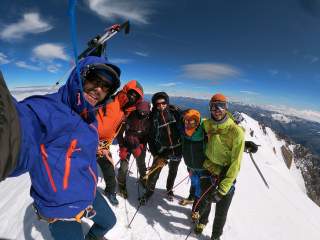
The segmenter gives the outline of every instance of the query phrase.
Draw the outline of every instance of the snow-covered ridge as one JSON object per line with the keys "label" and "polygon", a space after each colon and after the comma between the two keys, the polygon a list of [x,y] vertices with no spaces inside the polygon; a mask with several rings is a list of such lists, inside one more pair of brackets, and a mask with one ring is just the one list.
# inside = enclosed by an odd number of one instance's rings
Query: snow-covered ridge
{"label": "snow-covered ridge", "polygon": [[[306,195],[303,180],[293,161],[289,170],[282,156],[281,147],[285,145],[284,140],[279,140],[274,132],[270,128],[261,126],[257,121],[244,114],[245,120],[242,125],[246,130],[246,140],[250,140],[260,145],[258,152],[253,156],[269,184],[270,188],[266,187],[254,167],[248,154],[244,153],[242,164],[236,187],[236,193],[230,208],[226,225],[224,231],[223,240],[300,240],[304,239],[313,240],[320,240],[320,230],[319,226],[320,210]],[[184,240],[189,232],[193,225],[190,219],[191,206],[185,207],[178,205],[178,199],[188,196],[190,182],[186,180],[173,190],[177,198],[172,202],[168,202],[164,196],[168,168],[164,167],[157,184],[155,193],[146,206],[141,207],[130,228],[126,228],[138,207],[138,190],[136,182],[136,167],[133,163],[128,180],[129,199],[125,200],[118,196],[120,202],[119,207],[112,207],[117,216],[117,225],[105,236],[113,240],[158,240],[162,239],[171,240]],[[38,221],[32,211],[31,204],[32,200],[29,196],[30,183],[28,174],[16,178],[8,179],[0,183],[0,238],[17,239],[51,239],[46,224]],[[214,211],[213,206],[209,223],[206,227],[201,237],[191,234],[188,240],[203,239],[210,240]],[[181,162],[175,184],[182,180],[188,175],[185,165]],[[112,146],[111,152],[116,163],[119,159],[117,146]],[[100,173],[98,184],[99,189],[104,189],[104,184]],[[85,219],[84,226],[84,231],[88,231],[91,221]],[[147,164],[150,156],[148,152],[146,159]],[[287,147],[292,150],[292,145]]]}

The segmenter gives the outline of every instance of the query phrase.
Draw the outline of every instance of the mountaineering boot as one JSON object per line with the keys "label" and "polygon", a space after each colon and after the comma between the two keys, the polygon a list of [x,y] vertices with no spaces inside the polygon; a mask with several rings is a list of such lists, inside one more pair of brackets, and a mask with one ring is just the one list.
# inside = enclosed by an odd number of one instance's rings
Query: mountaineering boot
{"label": "mountaineering boot", "polygon": [[200,217],[200,215],[198,211],[192,211],[191,217],[192,221],[193,223],[194,221],[194,223],[198,221]]}
{"label": "mountaineering boot", "polygon": [[193,198],[190,194],[188,197],[188,198],[181,199],[179,202],[179,205],[186,206],[184,205],[192,204],[194,201],[194,196]]}
{"label": "mountaineering boot", "polygon": [[167,199],[172,202],[174,198],[174,195],[172,190],[171,189],[168,193],[167,191]]}
{"label": "mountaineering boot", "polygon": [[1,72],[0,70],[0,151],[1,155],[0,164],[0,181],[4,180],[7,177],[11,174],[16,167],[18,160],[19,153],[20,147],[20,136],[21,138],[19,117],[15,106],[14,101],[7,87]]}
{"label": "mountaineering boot", "polygon": [[118,195],[119,195],[125,199],[129,198],[128,197],[128,192],[126,187],[127,186],[123,184],[119,184],[118,187],[119,190]]}
{"label": "mountaineering boot", "polygon": [[206,225],[201,223],[200,223],[196,224],[196,225],[194,229],[194,232],[197,234],[201,234],[203,231]]}
{"label": "mountaineering boot", "polygon": [[146,205],[147,202],[153,193],[153,191],[147,191],[143,194],[143,196],[139,197],[139,200],[138,198],[140,205]]}
{"label": "mountaineering boot", "polygon": [[113,206],[117,206],[119,203],[119,202],[116,197],[116,193],[113,193],[105,191],[106,192],[104,192],[109,201]]}

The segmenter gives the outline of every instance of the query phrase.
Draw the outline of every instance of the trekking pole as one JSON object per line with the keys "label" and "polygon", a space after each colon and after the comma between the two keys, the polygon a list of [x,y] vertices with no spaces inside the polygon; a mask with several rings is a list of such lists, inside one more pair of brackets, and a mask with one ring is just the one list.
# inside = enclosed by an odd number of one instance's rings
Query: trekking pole
{"label": "trekking pole", "polygon": [[137,214],[141,206],[141,205],[139,202],[138,209],[137,207],[136,211],[133,216],[130,222],[127,227],[130,228],[131,228],[131,225]]}
{"label": "trekking pole", "polygon": [[131,169],[133,165],[134,159],[131,163],[127,173],[129,175],[131,172],[132,174]]}
{"label": "trekking pole", "polygon": [[189,176],[189,174],[178,183],[169,190],[166,192],[164,193],[166,194],[173,190],[174,189],[185,181]]}
{"label": "trekking pole", "polygon": [[259,168],[254,159],[251,152],[249,152],[250,157],[255,167],[263,181],[267,188],[270,188],[267,182]]}
{"label": "trekking pole", "polygon": [[[138,206],[138,207],[131,220],[127,227],[130,228],[131,228],[131,225],[133,221],[141,206],[140,202]],[[138,183],[137,189],[138,193],[138,197],[140,198],[140,188]],[[138,169],[137,170],[137,180],[139,178]]]}
{"label": "trekking pole", "polygon": [[[193,209],[191,210],[194,211],[197,209],[197,208],[199,204],[206,194],[210,191],[212,187],[216,186],[217,182],[217,178],[206,190],[200,197],[197,201]],[[187,235],[185,239],[186,240],[188,239],[191,234],[193,230],[192,228]],[[204,207],[201,212],[201,214],[199,212],[199,215],[200,217],[202,213],[203,215],[203,213],[205,209]],[[199,218],[197,221],[193,224],[197,224],[199,222]]]}

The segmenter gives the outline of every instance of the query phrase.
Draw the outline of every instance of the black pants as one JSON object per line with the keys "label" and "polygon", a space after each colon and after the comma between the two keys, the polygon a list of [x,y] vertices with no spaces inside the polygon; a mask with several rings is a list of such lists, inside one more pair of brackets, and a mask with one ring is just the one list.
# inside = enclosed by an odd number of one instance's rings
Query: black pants
{"label": "black pants", "polygon": [[[118,171],[118,183],[125,186],[126,184],[126,178],[128,173],[128,169],[129,161],[125,160],[120,160],[120,167]],[[144,150],[138,158],[136,158],[136,163],[139,173],[140,177],[141,177],[145,176],[146,172],[145,155],[146,157],[146,147]],[[132,155],[129,153],[126,159],[130,159],[130,155]]]}
{"label": "black pants", "polygon": [[108,193],[115,193],[116,191],[116,186],[115,171],[113,163],[112,163],[104,156],[100,156],[102,157],[97,157],[97,161],[102,171],[104,179],[106,185],[105,192]]}
{"label": "black pants", "polygon": [[[175,180],[177,175],[178,167],[181,161],[182,160],[170,160],[168,164],[169,170],[166,186],[167,191],[171,191],[174,185]],[[147,183],[147,189],[148,195],[151,195],[154,191],[156,184],[157,181],[161,172],[162,168],[159,168],[153,172],[148,178]],[[167,163],[167,159],[159,157],[155,159],[154,160],[151,169],[151,170],[155,168],[159,163],[159,161],[166,161]]]}
{"label": "black pants", "polygon": [[[216,202],[216,207],[214,220],[212,232],[212,238],[217,238],[221,236],[222,235],[224,226],[226,222],[228,212],[234,193],[234,187],[231,187],[230,191],[217,203]],[[213,187],[204,195],[199,204],[199,208],[198,208],[200,215],[199,223],[206,224],[208,223],[208,219],[211,209],[211,203],[212,205],[211,196],[212,192],[215,188]],[[201,181],[201,193],[203,194],[212,184],[211,179],[209,178],[202,178]]]}
{"label": "black pants", "polygon": [[7,177],[11,174],[16,167],[18,160],[20,145],[20,128],[19,117],[16,109],[11,95],[6,85],[0,70],[0,151],[1,155],[0,160],[0,181],[4,180]]}

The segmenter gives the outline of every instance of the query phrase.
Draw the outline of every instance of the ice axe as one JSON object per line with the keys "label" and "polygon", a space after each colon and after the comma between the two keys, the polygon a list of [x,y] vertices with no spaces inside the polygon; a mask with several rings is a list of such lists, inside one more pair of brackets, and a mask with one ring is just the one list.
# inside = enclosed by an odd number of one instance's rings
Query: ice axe
{"label": "ice axe", "polygon": [[256,153],[260,145],[258,145],[251,141],[246,141],[245,144],[245,152],[248,153],[255,167],[263,181],[267,188],[270,188],[267,182],[258,166],[253,157],[253,153]]}
{"label": "ice axe", "polygon": [[98,56],[102,56],[102,53],[105,52],[106,48],[106,42],[122,30],[124,30],[124,33],[127,34],[130,32],[130,23],[131,22],[127,21],[121,24],[115,24],[105,30],[104,34],[102,36],[98,35],[90,40],[88,43],[88,48],[81,53],[78,57],[78,59],[81,59],[87,56],[91,55]]}

